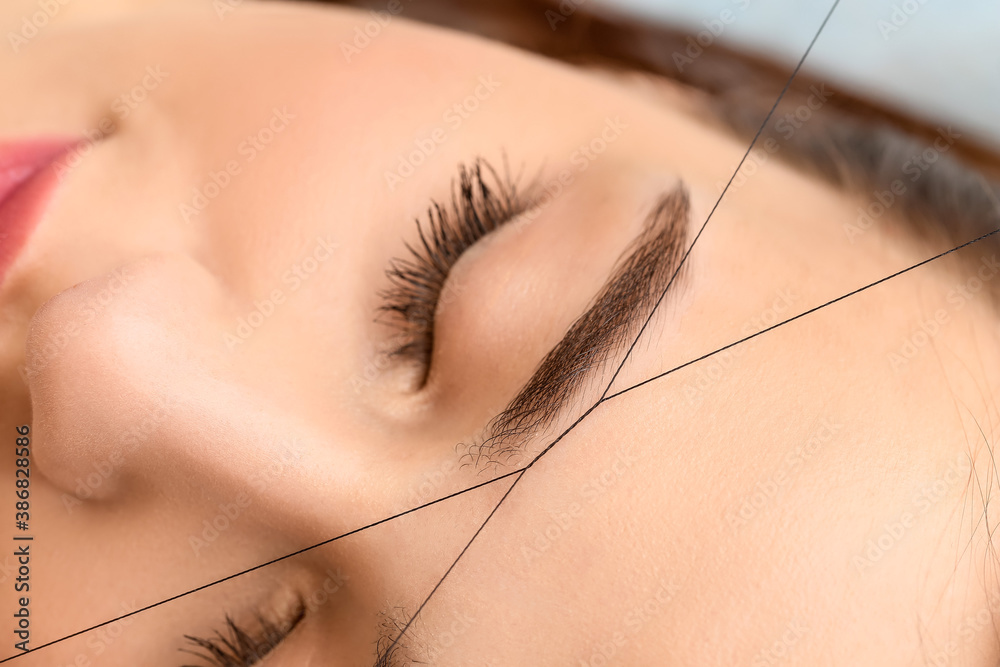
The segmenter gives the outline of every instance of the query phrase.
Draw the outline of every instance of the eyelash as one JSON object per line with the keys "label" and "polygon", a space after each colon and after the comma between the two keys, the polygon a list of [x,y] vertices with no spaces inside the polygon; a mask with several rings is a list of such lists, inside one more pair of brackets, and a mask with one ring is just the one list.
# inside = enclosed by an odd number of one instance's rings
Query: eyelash
{"label": "eyelash", "polygon": [[[284,640],[303,619],[305,615],[305,607],[301,602],[290,618],[278,625],[257,614],[257,623],[259,627],[256,631],[248,631],[227,615],[226,620],[226,629],[222,632],[216,631],[213,638],[203,638],[184,634],[185,639],[200,650],[180,649],[181,651],[198,657],[217,667],[250,667],[259,663]],[[188,664],[182,667],[193,667]]]}
{"label": "eyelash", "polygon": [[392,287],[379,293],[382,300],[379,313],[389,315],[399,331],[398,341],[390,352],[390,356],[416,362],[426,373],[429,369],[434,340],[435,314],[442,297],[448,275],[463,253],[484,237],[531,208],[532,199],[521,194],[507,172],[502,176],[482,159],[477,159],[470,168],[460,164],[457,179],[453,181],[450,208],[432,201],[425,220],[416,220],[419,241],[415,244],[406,244],[407,254],[405,258],[392,260],[386,272]]}
{"label": "eyelash", "polygon": [[[416,220],[419,241],[417,245],[406,244],[407,257],[392,260],[386,272],[392,287],[379,293],[382,300],[379,312],[391,315],[400,331],[400,341],[391,351],[389,355],[418,362],[424,370],[428,368],[433,347],[435,315],[448,275],[462,254],[481,239],[531,208],[531,200],[521,194],[507,172],[502,176],[484,160],[478,158],[470,168],[460,164],[457,180],[453,181],[450,209],[434,201],[428,206],[427,221]],[[291,619],[279,626],[258,615],[258,631],[250,632],[227,616],[225,630],[210,638],[185,635],[185,639],[201,650],[181,649],[218,667],[249,667],[258,663],[281,643],[305,616],[304,607],[300,607]]]}

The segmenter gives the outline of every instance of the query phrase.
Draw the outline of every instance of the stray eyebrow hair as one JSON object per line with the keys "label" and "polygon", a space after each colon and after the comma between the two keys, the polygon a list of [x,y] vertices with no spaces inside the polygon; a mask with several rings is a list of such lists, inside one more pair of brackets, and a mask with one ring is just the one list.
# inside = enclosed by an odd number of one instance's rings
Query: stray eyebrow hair
{"label": "stray eyebrow hair", "polygon": [[378,631],[378,637],[375,645],[376,657],[373,667],[403,667],[414,663],[413,659],[410,655],[410,649],[402,633],[405,628],[405,623],[399,620],[400,616],[405,615],[405,611],[402,607],[384,609],[380,612],[381,620]]}
{"label": "stray eyebrow hair", "polygon": [[561,340],[544,358],[528,382],[502,412],[490,421],[481,444],[469,444],[461,458],[463,463],[498,465],[510,464],[521,451],[523,443],[550,424],[591,375],[626,346],[631,344],[649,313],[669,286],[674,289],[684,282],[684,271],[671,283],[680,268],[686,245],[690,206],[687,189],[681,183],[661,197],[640,233],[618,261],[610,277],[594,298],[586,312],[575,321]]}

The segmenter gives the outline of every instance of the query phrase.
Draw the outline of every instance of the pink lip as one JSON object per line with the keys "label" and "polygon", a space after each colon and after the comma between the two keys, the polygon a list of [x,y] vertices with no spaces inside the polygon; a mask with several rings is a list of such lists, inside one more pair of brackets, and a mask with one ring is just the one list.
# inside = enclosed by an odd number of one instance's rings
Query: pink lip
{"label": "pink lip", "polygon": [[4,277],[40,220],[60,180],[54,162],[75,145],[77,141],[42,140],[12,143],[0,143],[0,286]]}

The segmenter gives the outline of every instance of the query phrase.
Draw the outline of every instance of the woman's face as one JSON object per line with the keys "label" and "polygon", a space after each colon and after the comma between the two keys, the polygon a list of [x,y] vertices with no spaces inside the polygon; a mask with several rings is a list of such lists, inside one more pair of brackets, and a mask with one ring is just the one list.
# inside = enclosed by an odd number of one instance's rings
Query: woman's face
{"label": "woman's face", "polygon": [[[550,420],[497,450],[483,443],[485,425],[516,397],[545,358],[649,239],[655,206],[683,186],[691,206],[665,238],[673,257],[693,241],[747,147],[704,122],[696,95],[588,73],[473,38],[406,22],[407,0],[377,15],[286,3],[172,2],[161,8],[70,7],[5,52],[0,70],[8,94],[0,112],[6,141],[63,141],[47,173],[52,196],[29,217],[38,223],[0,282],[0,376],[8,508],[13,513],[15,426],[31,425],[30,593],[16,593],[17,555],[3,561],[5,619],[29,596],[31,648],[478,485],[482,486],[17,659],[22,665],[208,665],[177,650],[199,648],[184,636],[228,637],[226,615],[252,636],[302,617],[264,665],[371,665],[418,610],[390,664],[478,665],[743,664],[985,664],[997,658],[994,518],[983,509],[992,492],[996,330],[986,297],[1000,264],[975,245],[961,252],[978,277],[928,265],[602,403],[522,475],[487,482],[525,466],[600,398],[648,312],[648,302],[624,304],[615,341],[603,319],[584,341],[607,352],[559,403],[543,391]],[[888,215],[859,227],[858,203],[780,162],[780,143],[757,150],[702,232],[683,270],[613,381],[609,396],[928,257]],[[502,194],[505,170],[522,194],[489,210],[515,219],[449,256],[449,275],[431,303],[433,334],[383,308],[408,307],[417,290],[385,272],[422,249],[416,219],[429,236],[428,206],[440,202],[455,226],[466,225],[457,180],[481,160],[482,181]],[[21,36],[37,5],[26,1],[5,12],[3,30]],[[456,565],[449,569],[517,477],[517,484]]]}

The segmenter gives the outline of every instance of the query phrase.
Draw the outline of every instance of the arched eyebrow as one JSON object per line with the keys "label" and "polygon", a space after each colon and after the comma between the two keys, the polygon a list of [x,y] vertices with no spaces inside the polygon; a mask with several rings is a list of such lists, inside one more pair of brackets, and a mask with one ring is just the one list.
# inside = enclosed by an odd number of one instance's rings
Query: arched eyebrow
{"label": "arched eyebrow", "polygon": [[480,442],[468,445],[461,455],[463,463],[494,466],[511,463],[521,451],[525,442],[551,424],[586,382],[624,351],[632,342],[657,302],[668,288],[673,295],[687,286],[686,271],[673,278],[681,268],[686,245],[690,215],[689,195],[682,183],[660,198],[639,234],[622,255],[608,279],[595,295],[586,311],[569,328],[561,340],[545,356],[532,376],[506,408],[490,421]]}

